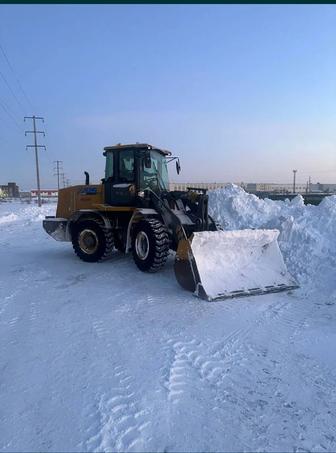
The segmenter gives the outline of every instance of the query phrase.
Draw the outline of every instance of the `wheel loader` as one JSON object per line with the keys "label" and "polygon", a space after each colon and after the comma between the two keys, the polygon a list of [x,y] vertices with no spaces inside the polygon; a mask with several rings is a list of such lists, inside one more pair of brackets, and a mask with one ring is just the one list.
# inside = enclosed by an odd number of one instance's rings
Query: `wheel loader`
{"label": "wheel loader", "polygon": [[116,249],[124,253],[132,253],[135,264],[142,272],[158,272],[165,264],[170,250],[176,251],[174,267],[177,280],[183,288],[208,301],[295,289],[298,285],[286,269],[277,241],[278,230],[249,230],[223,231],[208,213],[208,196],[205,189],[190,188],[186,191],[169,191],[167,164],[175,160],[176,172],[180,171],[179,159],[167,151],[148,144],[137,144],[119,145],[104,147],[105,165],[105,175],[100,184],[90,184],[89,175],[86,171],[85,184],[61,189],[59,193],[56,217],[47,216],[43,222],[44,230],[57,241],[72,241],[73,250],[85,262],[95,262],[108,259]]}

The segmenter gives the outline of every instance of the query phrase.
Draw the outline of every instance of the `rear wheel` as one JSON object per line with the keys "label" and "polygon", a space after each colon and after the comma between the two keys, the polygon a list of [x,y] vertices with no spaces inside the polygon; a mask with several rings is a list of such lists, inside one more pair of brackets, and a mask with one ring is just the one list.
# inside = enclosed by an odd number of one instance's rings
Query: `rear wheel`
{"label": "rear wheel", "polygon": [[152,218],[148,218],[140,221],[134,225],[132,233],[132,251],[134,260],[137,266],[141,271],[148,272],[156,272],[163,267],[167,259],[169,252],[169,237],[166,229],[162,222],[157,219]]}
{"label": "rear wheel", "polygon": [[78,257],[84,261],[89,262],[95,262],[109,258],[112,253],[114,244],[113,241],[113,236],[111,230],[105,228],[103,222],[98,220],[85,220],[74,225],[72,231],[72,240],[73,248]]}

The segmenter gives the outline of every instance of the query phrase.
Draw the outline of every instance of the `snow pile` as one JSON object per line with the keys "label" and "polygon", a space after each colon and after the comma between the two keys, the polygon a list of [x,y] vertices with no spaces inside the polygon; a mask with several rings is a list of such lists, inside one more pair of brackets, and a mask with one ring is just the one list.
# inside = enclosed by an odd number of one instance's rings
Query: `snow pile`
{"label": "snow pile", "polygon": [[299,195],[291,201],[275,201],[268,199],[260,199],[255,195],[246,193],[242,188],[234,185],[229,185],[224,188],[209,192],[209,198],[210,214],[227,229],[262,228],[275,228],[280,231],[279,244],[289,271],[302,284],[310,284],[336,290],[336,280],[334,276],[336,269],[336,196],[326,197],[318,206],[304,205],[303,198]]}
{"label": "snow pile", "polygon": [[1,204],[0,208],[0,228],[8,228],[11,224],[16,225],[19,223],[22,225],[27,225],[33,222],[39,222],[43,220],[46,215],[55,215],[56,204],[48,204],[44,205],[40,208],[36,205],[24,205],[23,203],[15,202],[11,203],[7,203]]}
{"label": "snow pile", "polygon": [[0,224],[3,224],[12,222],[16,220],[17,220],[18,216],[16,214],[12,213],[9,213],[11,214],[1,216],[0,219]]}
{"label": "snow pile", "polygon": [[45,204],[40,208],[35,204],[28,204],[17,202],[10,202],[6,203],[0,203],[0,246],[8,243],[9,237],[15,238],[22,234],[22,231],[27,231],[31,226],[34,231],[34,235],[32,236],[32,240],[37,241],[42,231],[42,222],[46,215],[55,215],[56,207],[56,203]]}

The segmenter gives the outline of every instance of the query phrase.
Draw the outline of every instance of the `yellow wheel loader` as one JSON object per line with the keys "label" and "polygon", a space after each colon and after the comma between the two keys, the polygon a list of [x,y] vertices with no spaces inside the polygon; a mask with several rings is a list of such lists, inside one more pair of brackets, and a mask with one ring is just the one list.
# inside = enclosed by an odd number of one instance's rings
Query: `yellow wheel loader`
{"label": "yellow wheel loader", "polygon": [[169,152],[150,145],[138,144],[118,145],[104,148],[105,164],[105,176],[100,184],[90,184],[87,171],[85,184],[61,189],[59,194],[56,217],[47,216],[43,222],[44,230],[57,241],[70,241],[79,258],[87,262],[95,262],[109,258],[114,249],[127,253],[131,252],[135,263],[140,270],[146,272],[156,272],[164,266],[170,250],[176,251],[174,266],[176,277],[182,287],[209,301],[234,297],[282,291],[296,288],[297,284],[287,271],[277,242],[278,230],[252,230],[222,231],[208,213],[208,197],[205,190],[191,187],[186,191],[169,191],[167,163],[175,161],[178,174],[180,170],[179,159]]}

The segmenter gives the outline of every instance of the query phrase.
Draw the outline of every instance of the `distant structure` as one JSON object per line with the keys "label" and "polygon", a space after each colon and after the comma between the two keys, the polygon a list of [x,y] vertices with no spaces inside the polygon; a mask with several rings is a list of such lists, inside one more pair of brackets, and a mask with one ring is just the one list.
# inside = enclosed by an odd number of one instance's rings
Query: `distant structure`
{"label": "distant structure", "polygon": [[[271,193],[287,195],[297,193],[295,194],[318,193],[327,193],[331,194],[336,193],[336,184],[319,183],[314,184],[310,181],[305,184],[299,183],[295,183],[295,189],[293,183],[246,183],[242,182],[233,184],[241,187],[246,191],[253,194],[264,193]],[[211,183],[203,182],[172,182],[169,186],[171,191],[177,190],[178,191],[186,191],[188,187],[193,188],[201,188],[209,190],[213,190],[223,188],[230,183],[226,182],[219,183],[215,182]]]}
{"label": "distant structure", "polygon": [[6,185],[0,185],[0,189],[4,195],[5,197],[12,198],[19,198],[20,196],[19,188],[15,182],[10,182]]}
{"label": "distant structure", "polygon": [[296,176],[297,170],[295,169],[293,169],[293,189],[292,191],[295,195],[296,191]]}
{"label": "distant structure", "polygon": [[[180,182],[176,183],[172,182],[169,186],[170,191],[186,191],[188,187],[195,188],[201,188],[209,190],[213,190],[225,187],[228,183],[219,183],[213,182],[215,183],[194,182],[186,182],[184,183]],[[236,185],[240,185],[242,184],[238,184]]]}
{"label": "distant structure", "polygon": [[[250,193],[265,192],[275,192],[281,194],[290,194],[294,193],[293,191],[294,187],[293,183],[287,183],[289,184],[283,183],[247,183],[245,186],[245,190]],[[307,193],[307,184],[295,184],[295,193]]]}
{"label": "distant structure", "polygon": [[309,186],[309,191],[312,192],[334,193],[336,193],[336,184],[329,184],[319,183],[319,182],[315,184],[310,183]]}
{"label": "distant structure", "polygon": [[301,194],[312,193],[316,192],[325,193],[336,193],[336,184],[324,184],[318,183],[314,184],[310,182],[304,184],[295,183],[295,189],[293,183],[284,184],[272,183],[247,183],[244,187],[246,191],[250,193],[271,192],[281,194],[295,194],[293,193]]}
{"label": "distant structure", "polygon": [[29,191],[20,191],[20,199],[23,200],[23,199],[26,200],[30,200],[31,198],[31,192]]}
{"label": "distant structure", "polygon": [[[58,189],[41,189],[40,192],[40,197],[43,198],[51,199],[59,197],[58,196]],[[34,200],[38,200],[38,193],[39,193],[38,189],[32,189],[30,192],[31,198]]]}

